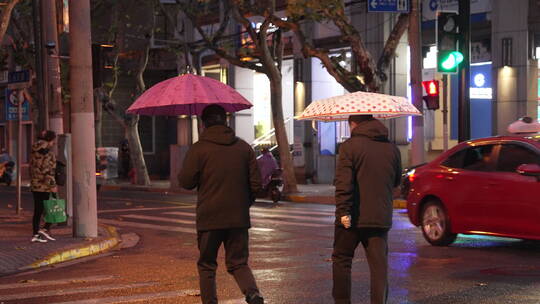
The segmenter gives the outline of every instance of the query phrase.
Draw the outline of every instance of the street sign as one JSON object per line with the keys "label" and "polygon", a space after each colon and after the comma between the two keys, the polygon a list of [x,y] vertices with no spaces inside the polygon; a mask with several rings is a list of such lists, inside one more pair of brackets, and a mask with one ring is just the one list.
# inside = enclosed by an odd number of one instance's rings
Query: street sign
{"label": "street sign", "polygon": [[368,0],[368,12],[390,12],[409,13],[410,9],[410,0]]}
{"label": "street sign", "polygon": [[[6,89],[5,107],[6,111],[6,120],[10,121],[14,121],[18,120],[18,103],[19,101],[18,96],[18,92],[15,90]],[[29,112],[30,108],[29,105],[29,101],[25,99],[21,107],[22,111],[22,120],[25,121],[29,120]]]}
{"label": "street sign", "polygon": [[9,84],[16,83],[28,83],[30,80],[30,71],[28,70],[23,70],[21,71],[9,72],[8,77],[8,82]]}

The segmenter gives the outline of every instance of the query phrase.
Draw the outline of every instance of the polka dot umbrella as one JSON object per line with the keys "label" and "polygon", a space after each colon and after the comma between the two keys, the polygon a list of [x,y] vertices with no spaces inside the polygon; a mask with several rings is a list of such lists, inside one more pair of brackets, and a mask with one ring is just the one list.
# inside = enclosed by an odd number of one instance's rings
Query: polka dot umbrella
{"label": "polka dot umbrella", "polygon": [[332,121],[338,121],[347,120],[350,115],[372,115],[377,118],[395,118],[405,116],[417,116],[422,115],[415,106],[410,103],[406,98],[402,97],[375,93],[363,92],[356,92],[324,99],[313,102],[305,109],[301,115],[296,117],[296,119],[303,120]]}

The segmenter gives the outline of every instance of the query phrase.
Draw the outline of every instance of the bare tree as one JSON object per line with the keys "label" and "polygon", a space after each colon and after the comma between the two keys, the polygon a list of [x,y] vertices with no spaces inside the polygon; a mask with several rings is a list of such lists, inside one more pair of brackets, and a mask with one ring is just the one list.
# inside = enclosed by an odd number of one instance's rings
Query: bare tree
{"label": "bare tree", "polygon": [[[250,1],[242,0],[222,0],[223,7],[225,7],[224,17],[215,33],[210,34],[205,31],[198,21],[201,13],[207,13],[208,4],[203,1],[193,0],[182,1],[176,0],[184,12],[189,17],[197,30],[202,37],[206,47],[212,50],[219,56],[225,59],[230,63],[239,67],[246,68],[265,74],[270,80],[272,117],[281,164],[284,170],[284,193],[297,193],[297,184],[288,140],[285,127],[282,105],[282,75],[281,70],[283,58],[283,47],[282,30],[271,31],[272,22],[270,16],[274,16],[275,6],[274,1],[260,1],[255,5],[251,5]],[[230,16],[243,27],[252,42],[250,48],[244,48],[245,56],[255,58],[251,61],[245,61],[236,53],[236,49],[231,48],[224,36],[227,27],[230,21]],[[260,28],[255,28],[247,16],[256,16],[264,18]],[[218,3],[218,1],[210,1],[210,5]]]}
{"label": "bare tree", "polygon": [[125,136],[129,145],[130,157],[132,165],[136,173],[136,184],[141,185],[149,185],[150,181],[138,131],[139,115],[125,114],[125,110],[118,106],[114,98],[115,93],[122,73],[122,62],[126,66],[135,66],[134,72],[128,69],[125,74],[135,74],[136,90],[132,97],[133,101],[146,90],[146,86],[143,75],[147,67],[150,50],[150,46],[152,34],[155,28],[155,13],[159,0],[147,0],[142,4],[146,4],[153,9],[148,14],[149,22],[143,25],[139,25],[144,36],[144,40],[142,44],[136,43],[140,47],[133,49],[129,49],[130,55],[128,59],[121,60],[121,55],[129,50],[126,45],[129,39],[126,33],[126,28],[127,24],[122,16],[127,10],[125,2],[117,1],[113,2],[111,18],[112,22],[111,27],[113,31],[110,33],[113,38],[114,46],[111,56],[113,59],[111,81],[106,83],[100,88],[96,89],[97,102],[100,103],[103,110],[114,118],[125,130]]}
{"label": "bare tree", "polygon": [[[287,8],[287,20],[274,16],[270,16],[272,23],[282,28],[293,31],[301,45],[303,54],[306,58],[315,57],[319,59],[331,75],[349,92],[360,91],[369,91],[376,92],[380,90],[381,83],[387,80],[386,72],[398,46],[400,40],[408,25],[409,14],[401,14],[398,19],[387,40],[379,60],[375,63],[373,57],[364,44],[360,34],[350,21],[346,13],[346,3],[342,0],[289,0]],[[341,38],[350,47],[356,62],[358,69],[356,73],[343,67],[338,63],[342,60],[337,56],[331,56],[328,49],[316,47],[302,28],[303,22],[331,22],[337,27],[341,34]]]}

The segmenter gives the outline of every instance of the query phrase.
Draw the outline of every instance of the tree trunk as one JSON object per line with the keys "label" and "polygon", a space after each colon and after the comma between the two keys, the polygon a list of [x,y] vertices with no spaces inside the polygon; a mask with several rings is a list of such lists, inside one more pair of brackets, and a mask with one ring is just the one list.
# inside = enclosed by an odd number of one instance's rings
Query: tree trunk
{"label": "tree trunk", "polygon": [[104,94],[101,89],[95,89],[94,92],[94,103],[95,115],[94,119],[95,123],[95,131],[96,143],[96,147],[101,147],[103,146],[102,137],[102,128],[103,110],[102,105],[103,103],[101,99],[101,97],[102,99]]}
{"label": "tree trunk", "polygon": [[138,127],[139,115],[130,115],[130,120],[126,122],[126,137],[128,141],[131,161],[133,167],[136,173],[135,183],[138,185],[150,185],[150,179],[148,174],[138,131]]}
{"label": "tree trunk", "polygon": [[298,192],[296,178],[290,150],[284,120],[282,105],[282,88],[281,77],[270,77],[271,95],[271,100],[272,116],[278,148],[280,160],[280,164],[283,169],[284,187],[284,193],[294,193]]}

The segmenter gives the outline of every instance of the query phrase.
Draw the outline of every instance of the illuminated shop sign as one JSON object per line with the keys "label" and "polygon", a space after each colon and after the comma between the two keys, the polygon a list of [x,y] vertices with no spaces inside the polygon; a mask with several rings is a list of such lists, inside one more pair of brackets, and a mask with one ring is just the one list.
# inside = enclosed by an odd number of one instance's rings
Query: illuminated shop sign
{"label": "illuminated shop sign", "polygon": [[491,74],[491,63],[476,64],[471,65],[471,73],[470,96],[471,99],[492,99]]}

